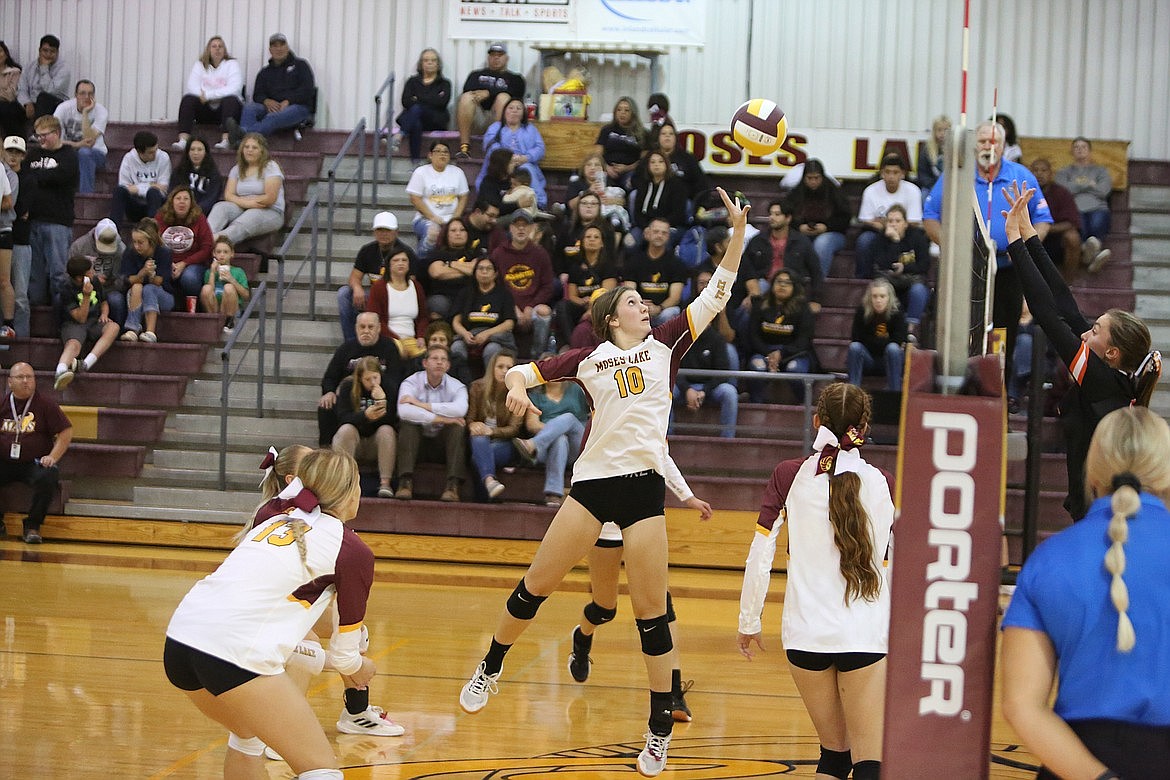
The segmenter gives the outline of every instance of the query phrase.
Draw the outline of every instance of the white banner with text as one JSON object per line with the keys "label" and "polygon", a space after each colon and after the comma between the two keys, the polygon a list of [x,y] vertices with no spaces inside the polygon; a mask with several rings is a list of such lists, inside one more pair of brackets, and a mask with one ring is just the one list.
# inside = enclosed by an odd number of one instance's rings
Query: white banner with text
{"label": "white banner with text", "polygon": [[705,42],[706,0],[448,0],[451,6],[448,18],[449,37],[459,39],[554,42],[602,47],[609,43],[616,49],[623,48],[677,46],[702,46]]}

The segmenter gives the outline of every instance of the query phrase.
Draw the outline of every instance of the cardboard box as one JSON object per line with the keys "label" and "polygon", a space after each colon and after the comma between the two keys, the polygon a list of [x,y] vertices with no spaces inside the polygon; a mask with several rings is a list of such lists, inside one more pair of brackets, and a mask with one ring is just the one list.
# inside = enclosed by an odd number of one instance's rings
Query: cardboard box
{"label": "cardboard box", "polygon": [[574,92],[559,92],[551,94],[551,112],[548,119],[556,121],[587,121],[588,95],[583,90]]}

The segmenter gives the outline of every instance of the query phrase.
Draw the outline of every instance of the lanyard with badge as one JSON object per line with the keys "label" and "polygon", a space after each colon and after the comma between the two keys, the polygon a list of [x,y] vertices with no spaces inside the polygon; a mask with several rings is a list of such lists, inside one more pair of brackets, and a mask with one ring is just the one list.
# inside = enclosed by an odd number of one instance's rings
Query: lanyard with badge
{"label": "lanyard with badge", "polygon": [[17,417],[14,395],[10,392],[9,397],[10,407],[16,429],[15,438],[10,448],[10,459],[15,460],[19,459],[21,451],[20,437],[23,430],[23,422],[28,412],[32,399],[32,394],[26,401],[20,416]]}

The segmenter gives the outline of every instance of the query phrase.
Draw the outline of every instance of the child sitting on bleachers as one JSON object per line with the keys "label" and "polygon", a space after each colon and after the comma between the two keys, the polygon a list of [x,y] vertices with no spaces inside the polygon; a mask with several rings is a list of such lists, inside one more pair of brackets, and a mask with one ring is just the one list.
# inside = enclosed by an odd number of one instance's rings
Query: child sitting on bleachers
{"label": "child sitting on bleachers", "polygon": [[[68,260],[66,270],[69,280],[60,289],[63,312],[60,332],[64,347],[56,368],[54,390],[64,390],[79,372],[90,370],[118,337],[119,325],[109,318],[109,307],[100,281],[95,278],[92,262],[85,257],[75,257]],[[95,342],[89,354],[83,359],[78,359],[84,344],[91,340]]]}
{"label": "child sitting on bleachers", "polygon": [[225,314],[223,333],[228,334],[234,330],[241,302],[250,300],[250,288],[245,271],[231,262],[234,256],[234,244],[228,237],[221,235],[215,239],[210,266],[204,275],[200,298],[205,312]]}

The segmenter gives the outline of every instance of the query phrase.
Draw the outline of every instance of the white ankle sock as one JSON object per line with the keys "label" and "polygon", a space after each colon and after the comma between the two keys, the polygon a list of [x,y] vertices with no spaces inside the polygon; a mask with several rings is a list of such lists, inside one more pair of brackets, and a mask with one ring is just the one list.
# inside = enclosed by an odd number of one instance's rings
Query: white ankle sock
{"label": "white ankle sock", "polygon": [[84,358],[83,362],[87,370],[93,368],[97,361],[97,357],[96,357],[91,353]]}
{"label": "white ankle sock", "polygon": [[58,363],[56,369],[56,373],[64,373],[69,368],[63,363]]}

